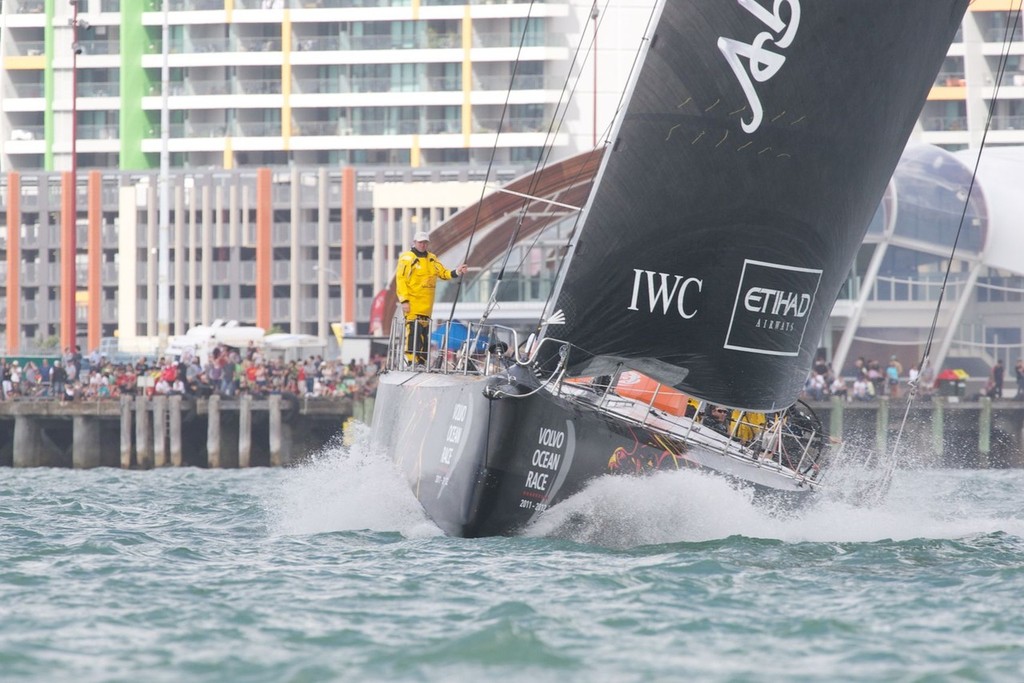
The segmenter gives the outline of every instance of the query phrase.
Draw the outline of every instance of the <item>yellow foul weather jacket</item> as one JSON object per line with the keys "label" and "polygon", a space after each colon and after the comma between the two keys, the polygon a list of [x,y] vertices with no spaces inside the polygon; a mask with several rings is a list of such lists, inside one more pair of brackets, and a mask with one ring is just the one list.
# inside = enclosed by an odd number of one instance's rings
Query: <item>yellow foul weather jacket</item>
{"label": "yellow foul weather jacket", "polygon": [[421,256],[411,250],[400,254],[396,271],[396,291],[399,303],[409,302],[411,307],[405,319],[411,320],[419,316],[431,317],[432,313],[437,279],[451,280],[456,274],[444,267],[433,253],[428,252]]}

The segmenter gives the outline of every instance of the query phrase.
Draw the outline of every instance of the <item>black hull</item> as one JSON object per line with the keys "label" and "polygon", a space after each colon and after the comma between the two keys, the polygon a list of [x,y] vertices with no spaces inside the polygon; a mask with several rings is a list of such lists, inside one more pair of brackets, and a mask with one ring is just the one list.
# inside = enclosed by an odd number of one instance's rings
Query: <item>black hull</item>
{"label": "black hull", "polygon": [[810,496],[815,486],[808,480],[773,464],[722,453],[700,439],[673,437],[599,410],[577,397],[572,400],[537,388],[523,370],[518,382],[508,378],[401,372],[387,372],[381,379],[375,405],[372,435],[374,446],[385,449],[405,473],[412,488],[429,518],[448,535],[470,537],[518,534],[543,511],[584,488],[592,479],[609,474],[635,475],[660,469],[700,469],[718,472],[794,502]]}

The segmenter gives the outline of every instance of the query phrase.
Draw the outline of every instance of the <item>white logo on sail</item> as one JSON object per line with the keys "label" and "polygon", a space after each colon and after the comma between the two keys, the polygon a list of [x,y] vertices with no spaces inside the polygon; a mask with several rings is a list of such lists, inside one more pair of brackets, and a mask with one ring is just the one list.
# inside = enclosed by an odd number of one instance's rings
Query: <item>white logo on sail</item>
{"label": "white logo on sail", "polygon": [[698,293],[702,290],[703,280],[694,277],[684,278],[684,276],[638,269],[634,269],[634,282],[629,310],[638,311],[641,298],[645,288],[641,286],[645,278],[647,285],[646,290],[648,311],[652,313],[660,306],[662,315],[667,315],[670,309],[674,307],[680,316],[685,319],[693,318],[697,314],[697,309],[687,310],[685,300],[687,291],[691,286],[695,286]]}
{"label": "white logo on sail", "polygon": [[[717,44],[738,79],[752,110],[752,121],[741,121],[743,130],[750,135],[758,129],[763,119],[763,107],[752,80],[763,83],[773,77],[781,68],[785,61],[785,56],[766,48],[768,42],[784,50],[790,45],[797,31],[800,18],[800,0],[774,0],[773,12],[769,12],[755,0],[738,0],[739,4],[772,30],[759,33],[751,43],[747,44],[730,38],[720,37]],[[789,24],[782,19],[780,10],[783,4],[790,6]],[[742,59],[749,60],[749,72],[744,66]]]}
{"label": "white logo on sail", "polygon": [[792,266],[748,259],[744,263],[737,289],[732,315],[726,334],[724,348],[737,351],[780,356],[799,356],[823,272],[821,269]]}
{"label": "white logo on sail", "polygon": [[786,291],[761,287],[752,287],[746,293],[744,300],[744,306],[750,312],[784,316],[805,317],[810,309],[811,301],[811,294]]}

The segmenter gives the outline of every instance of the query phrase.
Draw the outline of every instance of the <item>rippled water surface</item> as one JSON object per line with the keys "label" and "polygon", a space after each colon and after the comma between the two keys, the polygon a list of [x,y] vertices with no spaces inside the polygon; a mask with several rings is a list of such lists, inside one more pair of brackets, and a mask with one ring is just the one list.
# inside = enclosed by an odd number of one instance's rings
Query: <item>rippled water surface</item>
{"label": "rippled water surface", "polygon": [[547,513],[527,537],[468,540],[441,537],[388,464],[356,447],[331,451],[298,468],[239,471],[0,470],[0,681],[638,681],[667,680],[726,681],[1024,681],[1024,472],[911,471],[902,473],[888,502],[871,510],[828,499],[794,517],[770,516],[720,480],[685,472],[640,479],[608,478]]}

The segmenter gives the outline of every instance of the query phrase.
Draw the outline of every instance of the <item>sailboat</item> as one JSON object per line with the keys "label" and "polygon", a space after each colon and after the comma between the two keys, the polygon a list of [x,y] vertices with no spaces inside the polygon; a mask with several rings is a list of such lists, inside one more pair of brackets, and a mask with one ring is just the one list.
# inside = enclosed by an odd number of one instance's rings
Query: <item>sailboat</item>
{"label": "sailboat", "polygon": [[425,369],[410,366],[401,323],[394,324],[386,371],[380,379],[370,439],[398,463],[430,519],[449,535],[469,537],[520,533],[545,511],[603,475],[638,474],[669,468],[712,472],[787,502],[798,502],[820,489],[828,458],[828,435],[814,415],[797,401],[827,319],[964,13],[969,0],[659,0],[622,108],[536,333],[526,337],[490,322],[444,323],[433,336]]}

